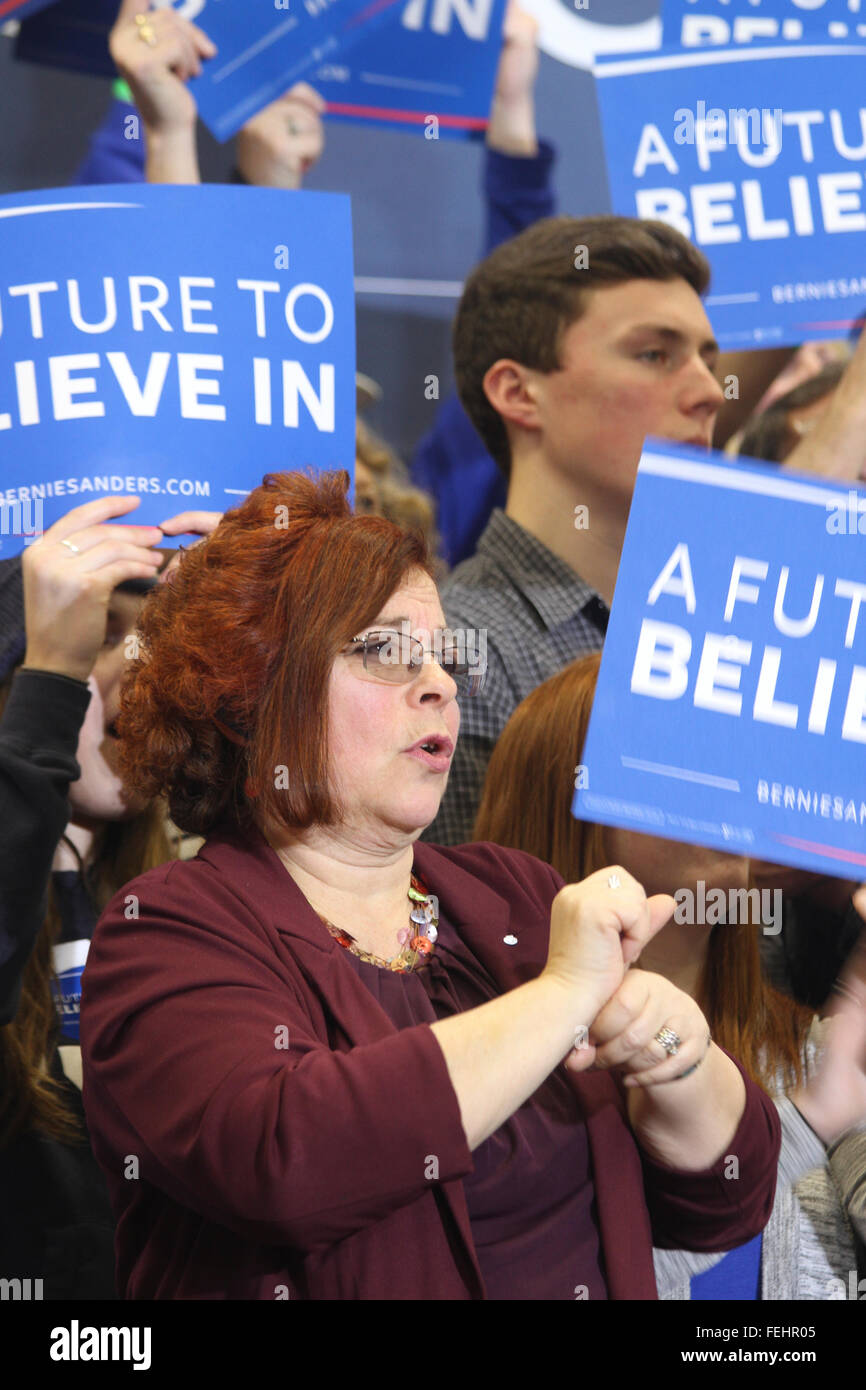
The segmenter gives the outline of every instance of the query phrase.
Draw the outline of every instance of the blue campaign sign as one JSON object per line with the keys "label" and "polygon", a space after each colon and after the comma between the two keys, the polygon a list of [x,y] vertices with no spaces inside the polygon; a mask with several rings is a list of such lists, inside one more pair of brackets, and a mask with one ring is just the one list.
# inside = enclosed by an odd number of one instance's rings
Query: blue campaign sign
{"label": "blue campaign sign", "polygon": [[390,15],[377,33],[360,41],[344,56],[319,68],[310,80],[328,103],[328,114],[339,119],[400,127],[432,138],[473,136],[486,129],[501,47],[506,0],[411,0]]}
{"label": "blue campaign sign", "polygon": [[220,186],[110,185],[3,196],[0,204],[0,558],[8,558],[71,508],[105,493],[141,495],[135,522],[154,524],[189,507],[220,511],[237,504],[267,473],[301,468],[353,470],[355,431],[354,301],[350,202],[345,195]]}
{"label": "blue campaign sign", "polygon": [[[200,115],[217,139],[227,141],[245,122],[328,59],[351,52],[354,44],[375,34],[399,0],[154,0],[153,6],[143,2],[142,9],[173,7],[182,17],[199,25],[218,47],[217,56],[204,62],[201,76],[190,81]],[[108,38],[120,0],[62,0],[23,23],[15,48],[17,58],[108,75],[116,73],[108,49]]]}
{"label": "blue campaign sign", "polygon": [[714,278],[706,303],[718,340],[724,348],[776,346],[844,336],[866,309],[866,277],[861,238],[866,228],[863,169],[866,164],[866,119],[862,91],[866,45],[793,45],[785,49],[771,48],[677,51],[596,64],[596,74],[613,210],[624,215],[663,219],[687,235],[709,258]]}
{"label": "blue campaign sign", "polygon": [[866,491],[673,445],[651,442],[639,468],[583,762],[586,771],[572,808],[578,817],[848,878],[866,877],[866,615],[862,557],[866,527]]}
{"label": "blue campaign sign", "polygon": [[759,44],[764,43],[854,40],[866,38],[866,12],[860,0],[662,0],[663,46],[696,47]]}
{"label": "blue campaign sign", "polygon": [[190,83],[202,118],[219,141],[227,140],[249,119],[297,81],[308,76],[324,61],[351,49],[360,39],[376,32],[397,0],[190,0],[197,10],[196,21],[219,48],[216,57],[204,65],[202,74]]}

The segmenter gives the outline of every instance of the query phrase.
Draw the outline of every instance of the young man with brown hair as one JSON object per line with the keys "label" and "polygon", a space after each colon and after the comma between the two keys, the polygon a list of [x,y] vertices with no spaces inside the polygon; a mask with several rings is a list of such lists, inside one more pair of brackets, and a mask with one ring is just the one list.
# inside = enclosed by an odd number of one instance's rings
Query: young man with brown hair
{"label": "young man with brown hair", "polygon": [[709,447],[723,393],[713,373],[719,351],[700,299],[709,284],[709,266],[700,252],[667,224],[607,216],[581,219],[561,217],[542,220],[486,257],[467,280],[455,322],[454,349],[457,388],[471,421],[509,481],[505,511],[495,510],[473,557],[456,568],[443,586],[443,602],[450,627],[487,629],[487,675],[481,692],[463,705],[461,731],[441,811],[423,838],[448,844],[469,840],[491,750],[513,709],[530,691],[573,659],[602,646],[637,466],[648,434]]}
{"label": "young man with brown hair", "polygon": [[[611,216],[578,219],[563,217],[542,220],[491,253],[468,278],[455,320],[454,355],[458,391],[472,423],[509,481],[505,510],[495,510],[473,556],[455,569],[443,586],[443,605],[451,628],[485,630],[488,672],[480,694],[463,703],[461,732],[440,813],[423,838],[449,845],[469,840],[491,751],[514,707],[537,686],[575,658],[602,647],[639,458],[647,435],[709,448],[723,393],[714,373],[720,354],[700,298],[709,287],[710,267],[701,253],[668,224]],[[866,479],[866,340],[864,333],[823,417],[785,460],[785,468],[842,479]]]}

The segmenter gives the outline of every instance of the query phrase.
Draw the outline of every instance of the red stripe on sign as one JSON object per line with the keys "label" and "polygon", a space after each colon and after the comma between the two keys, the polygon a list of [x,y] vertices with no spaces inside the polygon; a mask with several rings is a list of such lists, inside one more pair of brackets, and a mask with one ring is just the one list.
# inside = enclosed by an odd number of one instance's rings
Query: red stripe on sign
{"label": "red stripe on sign", "polygon": [[[428,116],[422,113],[413,111],[331,102],[327,102],[327,113],[374,118],[420,124],[427,120]],[[488,122],[487,118],[452,116],[443,115],[436,117],[440,125],[469,129],[486,129]]]}
{"label": "red stripe on sign", "polygon": [[26,0],[0,0],[0,19],[22,6]]}
{"label": "red stripe on sign", "polygon": [[373,2],[364,10],[352,18],[345,26],[346,30],[352,29],[365,22],[378,13],[396,3],[396,0],[373,0]]}
{"label": "red stripe on sign", "polygon": [[846,319],[848,320],[800,323],[794,326],[803,329],[851,329],[855,324],[861,321],[858,319]]}
{"label": "red stripe on sign", "polygon": [[779,834],[774,834],[772,838],[791,847],[819,854],[825,857],[847,863],[862,865],[866,865],[866,854],[844,850],[814,842],[802,840]]}

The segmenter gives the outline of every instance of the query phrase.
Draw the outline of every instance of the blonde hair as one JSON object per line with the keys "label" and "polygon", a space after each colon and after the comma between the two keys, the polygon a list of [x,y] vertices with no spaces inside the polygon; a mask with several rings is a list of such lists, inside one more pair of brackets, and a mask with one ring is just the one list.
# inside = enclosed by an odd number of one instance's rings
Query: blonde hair
{"label": "blonde hair", "polygon": [[[405,530],[416,530],[422,533],[432,555],[438,552],[438,538],[435,522],[435,503],[429,495],[411,484],[405,465],[383,440],[362,419],[356,418],[356,458],[369,469],[374,478],[375,494],[374,513],[385,517]],[[445,568],[440,560],[437,564],[440,576]]]}

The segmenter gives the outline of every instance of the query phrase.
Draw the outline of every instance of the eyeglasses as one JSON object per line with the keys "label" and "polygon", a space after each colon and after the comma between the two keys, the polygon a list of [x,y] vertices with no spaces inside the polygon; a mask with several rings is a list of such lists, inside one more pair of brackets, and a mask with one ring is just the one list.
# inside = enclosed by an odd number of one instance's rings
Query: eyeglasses
{"label": "eyeglasses", "polygon": [[481,686],[485,669],[467,661],[459,643],[442,644],[436,641],[432,649],[425,648],[420,638],[392,629],[377,629],[354,637],[344,653],[353,664],[353,669],[360,678],[395,684],[407,684],[418,677],[428,656],[433,658],[455,682],[459,695],[476,695]]}

